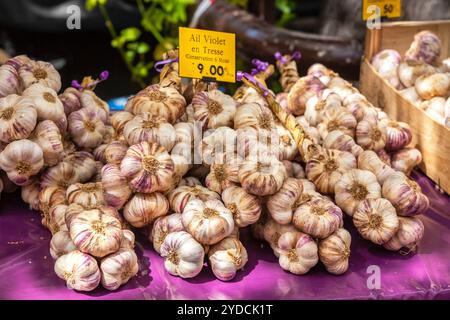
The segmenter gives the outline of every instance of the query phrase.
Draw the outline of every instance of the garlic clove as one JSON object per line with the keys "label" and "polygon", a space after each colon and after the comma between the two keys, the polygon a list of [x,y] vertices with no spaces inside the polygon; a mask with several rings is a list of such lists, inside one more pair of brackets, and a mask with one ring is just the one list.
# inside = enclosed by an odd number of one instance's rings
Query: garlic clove
{"label": "garlic clove", "polygon": [[60,231],[56,233],[55,233],[52,238],[50,242],[50,253],[53,259],[57,260],[58,258],[71,252],[77,250],[76,246],[73,243],[70,237],[70,235],[68,231]]}
{"label": "garlic clove", "polygon": [[399,221],[399,227],[397,233],[387,242],[383,246],[387,249],[393,251],[397,251],[403,248],[406,249],[405,253],[409,253],[415,250],[418,244],[422,238],[424,233],[424,225],[421,220],[416,217],[398,217]]}
{"label": "garlic clove", "polygon": [[212,246],[211,247],[208,253],[209,261],[214,274],[220,281],[231,281],[236,275],[237,271],[243,268],[248,261],[248,257],[246,249],[238,239],[231,237],[229,237],[222,240],[218,243]]}
{"label": "garlic clove", "polygon": [[161,246],[169,233],[180,231],[185,231],[184,227],[183,227],[181,218],[181,214],[177,213],[173,213],[165,216],[159,217],[151,227],[149,235],[149,239],[152,243],[154,248],[156,252],[160,253]]}
{"label": "garlic clove", "polygon": [[14,94],[12,94],[0,99],[0,141],[7,143],[9,143],[15,140],[24,139],[28,137],[35,128],[37,120],[37,113],[33,105],[29,99],[23,98]]}
{"label": "garlic clove", "polygon": [[319,240],[318,251],[320,260],[324,265],[327,271],[333,274],[339,275],[344,273],[348,270],[350,253],[351,237],[350,233],[346,230],[341,227],[332,234],[323,240]]}
{"label": "garlic clove", "polygon": [[294,274],[306,274],[312,267],[316,265],[319,259],[318,256],[318,248],[316,243],[309,235],[296,231],[294,232],[287,232],[281,235],[278,241],[278,245],[280,254],[279,259],[279,263],[282,268]]}
{"label": "garlic clove", "polygon": [[169,210],[169,203],[166,197],[160,193],[156,192],[151,194],[146,194],[138,193],[133,196],[128,202],[125,206],[123,211],[124,217],[132,226],[139,228],[151,224],[158,218],[167,214]]}
{"label": "garlic clove", "polygon": [[393,169],[400,171],[404,173],[409,176],[414,167],[418,166],[422,161],[422,156],[421,152],[417,149],[413,148],[405,148],[400,150],[399,150],[392,154],[391,164]]}
{"label": "garlic clove", "polygon": [[58,72],[51,63],[40,61],[35,61],[29,60],[20,66],[18,70],[19,75],[23,88],[26,89],[34,84],[38,84],[50,88],[56,92],[58,92],[61,88],[61,80],[60,76]]}
{"label": "garlic clove", "polygon": [[237,186],[231,186],[222,191],[222,199],[226,207],[230,210],[233,215],[234,221],[236,226],[241,228],[256,223],[260,217],[262,208],[259,199],[255,196],[248,193],[242,188]]}
{"label": "garlic clove", "polygon": [[101,278],[101,282],[103,287],[108,290],[116,290],[122,285],[126,283],[133,277],[136,275],[139,269],[137,256],[133,250],[127,249],[120,249],[119,251],[112,254],[104,258],[100,262]]}

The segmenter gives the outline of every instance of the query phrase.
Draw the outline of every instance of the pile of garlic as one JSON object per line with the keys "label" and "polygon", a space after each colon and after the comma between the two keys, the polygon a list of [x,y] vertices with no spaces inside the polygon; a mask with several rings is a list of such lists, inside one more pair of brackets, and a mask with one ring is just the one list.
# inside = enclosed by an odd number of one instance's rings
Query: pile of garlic
{"label": "pile of garlic", "polygon": [[438,36],[430,31],[422,31],[415,35],[414,39],[409,48],[405,53],[403,57],[396,51],[391,49],[384,50],[375,55],[372,60],[372,64],[379,74],[389,82],[395,89],[400,90],[401,95],[413,104],[423,109],[428,115],[439,123],[450,128],[450,57],[440,61],[442,43]]}

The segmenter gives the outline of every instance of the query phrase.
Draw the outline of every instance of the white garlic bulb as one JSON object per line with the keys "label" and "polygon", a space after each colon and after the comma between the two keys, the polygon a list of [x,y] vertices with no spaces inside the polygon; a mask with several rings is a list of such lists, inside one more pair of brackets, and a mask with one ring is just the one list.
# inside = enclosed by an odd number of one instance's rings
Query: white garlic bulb
{"label": "white garlic bulb", "polygon": [[287,232],[281,235],[278,240],[279,254],[279,263],[282,268],[294,274],[306,274],[311,268],[317,264],[318,260],[318,248],[316,242],[308,235],[297,231],[295,232]]}
{"label": "white garlic bulb", "polygon": [[192,100],[192,105],[194,109],[194,120],[200,122],[201,126],[204,130],[224,126],[232,127],[236,109],[236,102],[232,97],[227,95],[216,89],[206,92],[202,91],[195,94]]}
{"label": "white garlic bulb", "polygon": [[358,144],[365,149],[370,149],[376,151],[383,149],[385,147],[387,138],[387,133],[386,122],[374,121],[363,119],[358,124],[356,130],[356,140]]}
{"label": "white garlic bulb", "polygon": [[389,201],[382,198],[376,199],[367,199],[361,202],[356,209],[353,216],[353,223],[363,238],[371,241],[377,244],[383,244],[390,240],[395,234],[399,226],[399,221],[395,209]]}
{"label": "white garlic bulb", "polygon": [[182,186],[178,187],[169,193],[168,197],[171,209],[177,213],[182,213],[186,205],[190,200],[194,199],[198,199],[203,201],[214,200],[220,200],[220,196],[219,194],[204,187],[200,185],[195,185],[193,186]]}
{"label": "white garlic bulb", "polygon": [[318,251],[320,260],[324,265],[327,271],[333,274],[339,275],[344,273],[348,270],[350,253],[351,237],[350,233],[346,230],[341,227],[332,234],[325,239],[319,240]]}
{"label": "white garlic bulb", "polygon": [[24,89],[28,88],[34,84],[38,84],[52,89],[57,93],[61,88],[61,80],[60,76],[58,72],[51,63],[40,61],[34,61],[30,60],[23,64],[19,69],[19,75],[22,85]]}
{"label": "white garlic bulb", "polygon": [[37,125],[33,134],[33,141],[39,145],[43,151],[44,161],[45,165],[49,166],[53,166],[57,164],[62,158],[64,149],[63,144],[62,137],[58,128],[55,123],[50,120],[44,120]]}
{"label": "white garlic bulb", "polygon": [[415,87],[417,92],[421,98],[426,99],[430,99],[434,97],[445,97],[445,98],[449,95],[450,89],[450,74],[446,73],[436,73],[431,75],[418,77],[415,83]]}
{"label": "white garlic bulb", "polygon": [[58,277],[65,280],[68,288],[80,291],[93,291],[98,285],[100,283],[101,273],[99,269],[97,261],[89,255],[77,250],[75,250],[58,258],[55,263],[54,270]]}
{"label": "white garlic bulb", "polygon": [[105,201],[108,205],[113,207],[117,209],[121,209],[129,199],[132,193],[132,191],[128,185],[126,178],[121,174],[120,167],[117,165],[111,164],[107,164],[101,169],[102,181],[104,195]]}
{"label": "white garlic bulb", "polygon": [[80,147],[85,148],[94,148],[98,146],[103,143],[103,138],[106,132],[105,123],[100,119],[99,109],[89,108],[83,108],[79,110],[71,113],[68,118],[68,122],[69,124],[68,129],[74,142]]}
{"label": "white garlic bulb", "polygon": [[349,216],[353,216],[353,214],[360,202],[366,199],[376,199],[381,197],[381,187],[377,180],[376,176],[371,171],[356,169],[352,169],[342,175],[340,179],[335,186],[335,198],[336,204],[346,212]]}
{"label": "white garlic bulb", "polygon": [[104,258],[100,261],[101,278],[101,282],[103,287],[108,290],[116,290],[122,285],[126,283],[133,277],[136,275],[139,269],[137,257],[134,251],[129,249],[120,249],[119,251],[108,256]]}
{"label": "white garlic bulb", "polygon": [[424,233],[424,224],[419,218],[415,217],[398,217],[399,221],[399,227],[397,233],[387,242],[383,245],[387,250],[397,251],[403,248],[407,249],[406,253],[408,253],[415,250],[417,245],[422,238]]}
{"label": "white garlic bulb", "polygon": [[0,99],[0,141],[7,143],[9,143],[15,140],[24,139],[28,137],[35,128],[37,120],[37,113],[32,104],[31,101],[14,94],[10,95]]}
{"label": "white garlic bulb", "polygon": [[236,186],[232,186],[225,189],[222,193],[222,199],[226,207],[230,210],[233,215],[234,221],[236,226],[241,228],[252,224],[256,223],[260,217],[262,211],[260,200],[255,196],[246,192],[243,188]]}
{"label": "white garlic bulb", "polygon": [[395,50],[390,49],[386,49],[381,51],[373,57],[371,62],[376,71],[380,74],[380,76],[388,81],[394,88],[399,89],[402,87],[398,77],[397,70],[398,66],[402,59],[401,55]]}
{"label": "white garlic bulb", "polygon": [[0,98],[3,97],[14,94],[21,94],[21,86],[17,70],[13,66],[6,64],[0,66]]}
{"label": "white garlic bulb", "polygon": [[23,92],[23,96],[31,100],[37,112],[38,120],[51,120],[56,123],[65,117],[64,107],[57,94],[53,89],[40,84],[33,84],[27,89]]}
{"label": "white garlic bulb", "polygon": [[230,210],[226,208],[220,200],[209,200],[205,202],[197,199],[193,199],[188,202],[183,211],[182,216],[182,222],[184,227],[196,240],[202,244],[211,245],[218,242],[231,234],[234,228],[234,223],[233,216]]}
{"label": "white garlic bulb", "polygon": [[230,187],[237,185],[239,182],[238,173],[241,160],[236,159],[234,160],[228,161],[225,163],[215,163],[211,165],[209,174],[205,177],[205,186],[209,189],[216,192],[221,194],[224,190]]}
{"label": "white garlic bulb", "polygon": [[203,267],[205,253],[202,245],[195,240],[190,234],[184,231],[179,231],[168,234],[163,243],[160,250],[161,256],[165,259],[164,264],[166,269],[170,274],[184,278],[192,278],[199,274]]}
{"label": "white garlic bulb", "polygon": [[357,122],[354,116],[345,108],[341,107],[342,108],[329,108],[324,111],[322,120],[317,126],[322,139],[325,139],[329,132],[336,130],[339,130],[348,135],[354,137],[355,133],[355,129],[357,125]]}
{"label": "white garlic bulb", "polygon": [[356,157],[363,152],[363,148],[355,142],[351,136],[345,134],[339,130],[335,130],[328,133],[323,142],[323,146],[328,149],[334,149],[342,151],[346,151],[352,153]]}
{"label": "white garlic bulb", "polygon": [[169,210],[169,203],[166,197],[160,193],[156,192],[149,194],[137,193],[131,198],[125,206],[123,211],[124,217],[132,226],[139,228],[152,223],[158,218],[167,214]]}
{"label": "white garlic bulb", "polygon": [[84,184],[78,183],[70,185],[67,189],[66,194],[67,199],[69,204],[75,203],[80,205],[87,209],[95,208],[106,204],[103,194],[103,186],[101,182],[95,183],[88,183]]}
{"label": "white garlic bulb", "polygon": [[76,247],[73,243],[70,237],[70,235],[68,231],[60,231],[56,233],[55,233],[52,238],[50,242],[50,253],[53,259],[58,259],[59,257],[69,253],[78,249]]}
{"label": "white garlic bulb", "polygon": [[208,253],[208,255],[212,270],[214,274],[219,280],[226,281],[232,280],[236,275],[237,271],[243,268],[248,261],[248,257],[246,249],[239,240],[233,237],[227,237],[211,247]]}
{"label": "white garlic bulb", "polygon": [[[427,63],[414,61],[406,61],[399,64],[398,69],[398,75],[401,82],[406,88],[414,87],[414,85],[417,79],[418,78],[423,75],[430,75],[436,72],[435,68]],[[411,90],[408,94],[414,94]]]}
{"label": "white garlic bulb", "polygon": [[168,234],[179,231],[184,231],[184,227],[183,227],[180,213],[170,214],[165,216],[159,217],[151,227],[151,230],[149,234],[149,239],[153,244],[153,246],[156,252],[160,253],[160,248]]}

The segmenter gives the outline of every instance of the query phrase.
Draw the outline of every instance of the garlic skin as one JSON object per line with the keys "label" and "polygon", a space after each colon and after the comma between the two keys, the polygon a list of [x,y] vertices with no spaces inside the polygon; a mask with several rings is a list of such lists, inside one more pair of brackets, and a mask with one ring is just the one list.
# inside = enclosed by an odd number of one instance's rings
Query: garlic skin
{"label": "garlic skin", "polygon": [[415,83],[415,88],[420,97],[424,99],[428,100],[435,97],[448,97],[450,90],[450,74],[446,73],[436,73],[431,75],[418,77]]}
{"label": "garlic skin", "polygon": [[0,98],[3,97],[14,94],[21,94],[21,86],[17,70],[13,66],[6,64],[0,66]]}
{"label": "garlic skin", "polygon": [[59,95],[59,98],[62,103],[64,107],[64,111],[67,117],[70,113],[71,113],[80,109],[83,107],[80,100],[81,93],[82,92],[77,89],[72,87],[69,87],[64,90],[64,92]]}
{"label": "garlic skin", "polygon": [[406,253],[410,253],[411,251],[415,251],[418,244],[422,238],[424,233],[424,225],[422,221],[416,217],[398,217],[399,221],[399,227],[397,233],[387,242],[383,246],[387,249],[393,251],[397,251],[403,248],[407,249]]}
{"label": "garlic skin", "polygon": [[106,163],[105,151],[108,146],[108,144],[102,144],[96,148],[92,151],[92,155],[93,155],[95,160],[98,161],[99,161],[104,164]]}
{"label": "garlic skin", "polygon": [[136,275],[139,269],[137,257],[134,251],[129,249],[120,249],[119,251],[108,256],[102,259],[100,263],[101,277],[101,283],[104,288],[111,291],[118,289],[122,285],[126,283],[133,277]]}
{"label": "garlic skin", "polygon": [[84,89],[81,94],[80,97],[80,101],[83,108],[87,108],[95,110],[99,117],[105,124],[108,122],[109,114],[109,107],[108,103],[99,98],[94,92],[90,90]]}
{"label": "garlic skin", "polygon": [[59,257],[69,253],[78,249],[76,247],[73,243],[70,237],[70,235],[68,231],[60,231],[56,233],[55,233],[52,238],[50,242],[50,253],[53,259],[57,260]]}
{"label": "garlic skin", "polygon": [[64,148],[63,145],[62,137],[58,128],[52,121],[48,120],[44,120],[37,125],[34,132],[34,136],[32,140],[40,146],[43,151],[44,164],[48,166],[54,166],[62,160]]}
{"label": "garlic skin", "polygon": [[159,217],[151,227],[151,230],[149,235],[149,239],[152,243],[154,248],[156,252],[160,253],[161,246],[168,234],[179,231],[185,231],[184,227],[183,227],[181,218],[181,214],[177,213],[173,213],[175,214],[170,214],[165,216]]}
{"label": "garlic skin", "polygon": [[365,149],[368,149],[376,151],[383,149],[385,146],[387,138],[387,131],[385,122],[376,121],[368,120],[363,120],[358,123],[356,130],[356,140],[358,144]]}
{"label": "garlic skin", "polygon": [[125,125],[135,117],[132,113],[125,111],[119,111],[110,115],[110,119],[109,117],[110,122],[117,134],[122,134],[124,129]]}
{"label": "garlic skin", "polygon": [[395,150],[399,150],[410,144],[412,140],[412,134],[410,126],[407,123],[394,121],[389,121],[385,121],[387,125],[386,128],[386,143],[385,148],[391,151]]}
{"label": "garlic skin", "polygon": [[323,142],[323,146],[328,149],[334,149],[342,151],[346,151],[352,153],[356,158],[363,152],[363,148],[355,142],[351,136],[347,135],[342,132],[338,130],[335,130],[328,133]]}
{"label": "garlic skin", "polygon": [[129,199],[132,193],[132,191],[128,185],[125,177],[121,173],[119,165],[110,164],[106,164],[101,170],[102,179],[101,180],[103,187],[105,201],[108,205],[113,207],[117,209],[121,209]]}
{"label": "garlic skin", "polygon": [[58,277],[65,280],[68,288],[80,291],[93,291],[98,285],[100,283],[101,273],[99,269],[97,261],[89,255],[76,250],[75,250],[58,258],[55,263],[54,270]]}
{"label": "garlic skin", "polygon": [[341,209],[328,199],[322,198],[317,198],[305,203],[297,208],[294,213],[292,221],[295,227],[301,231],[310,235],[313,237],[322,239],[327,237],[337,230],[341,226],[343,218]]}
{"label": "garlic skin", "polygon": [[168,195],[168,199],[170,204],[170,208],[176,213],[182,213],[189,202],[194,199],[198,199],[202,201],[215,200],[220,200],[220,196],[219,194],[204,187],[200,185],[193,186],[182,186],[178,187],[172,191]]}
{"label": "garlic skin", "polygon": [[87,183],[83,184],[79,183],[73,184],[69,186],[66,192],[66,196],[69,204],[75,203],[80,205],[87,209],[95,208],[106,204],[103,194],[103,187],[101,181],[96,183]]}
{"label": "garlic skin", "polygon": [[390,201],[395,208],[398,215],[405,216],[412,216],[424,213],[429,208],[429,200],[422,192],[420,186],[414,181],[410,179],[402,172],[395,172],[382,184],[382,193],[383,197]]}
{"label": "garlic skin", "polygon": [[41,180],[40,184],[42,188],[53,186],[61,187],[66,188],[71,185],[76,183],[80,181],[78,173],[75,168],[71,163],[65,162],[61,162],[55,166],[47,168],[41,176]]}
{"label": "garlic skin", "polygon": [[305,111],[306,107],[306,102],[314,96],[319,95],[325,89],[325,85],[321,82],[319,78],[314,75],[307,75],[307,76],[300,78],[292,87],[288,94],[287,101],[288,112],[296,116],[303,115]]}
{"label": "garlic skin", "polygon": [[8,96],[0,99],[0,141],[7,143],[9,143],[13,141],[27,138],[31,133],[36,125],[37,119],[37,113],[32,104],[31,101],[14,94]]}
{"label": "garlic skin", "polygon": [[125,106],[125,110],[136,115],[147,113],[154,116],[162,116],[169,122],[173,124],[177,119],[183,115],[185,111],[186,101],[184,97],[175,89],[171,87],[163,87],[157,84],[151,85],[141,91],[136,95],[130,98]]}
{"label": "garlic skin", "polygon": [[320,193],[334,193],[335,185],[344,172],[356,168],[356,159],[351,153],[343,151],[326,149],[313,156],[306,164],[306,175],[308,179],[314,183]]}
{"label": "garlic skin", "polygon": [[374,152],[370,150],[367,150],[363,152],[358,156],[358,169],[366,170],[374,173],[377,179],[381,186],[389,177],[396,172],[388,165],[380,159],[378,155]]}
{"label": "garlic skin", "polygon": [[225,163],[212,164],[210,170],[209,174],[205,177],[205,186],[212,191],[214,191],[220,194],[229,187],[236,186],[239,182],[238,173],[241,160],[232,160]]}
{"label": "garlic skin", "polygon": [[381,187],[377,180],[376,176],[371,171],[356,169],[352,169],[342,175],[340,179],[335,186],[335,198],[336,204],[346,212],[349,216],[353,216],[356,209],[361,202],[366,199],[376,199],[381,197]]}
{"label": "garlic skin", "polygon": [[113,142],[109,143],[105,149],[105,154],[104,154],[106,162],[107,163],[120,165],[122,160],[125,156],[128,149],[128,145],[123,141],[111,141]]}
{"label": "garlic skin", "polygon": [[79,110],[71,113],[68,118],[68,122],[69,124],[68,129],[74,142],[81,148],[94,148],[100,145],[103,141],[103,137],[106,133],[106,129],[104,123],[100,118],[99,110],[91,108],[83,108]]}
{"label": "garlic skin", "polygon": [[[421,76],[425,76],[430,75],[435,73],[436,71],[434,67],[428,64],[423,62],[410,61],[406,61],[401,63],[398,67],[398,75],[401,82],[406,88],[414,87],[416,80]],[[411,92],[410,94],[412,94],[412,90]]]}
{"label": "garlic skin", "polygon": [[319,259],[324,265],[327,271],[332,274],[339,275],[344,273],[348,270],[350,253],[351,237],[350,233],[346,230],[341,227],[332,234],[323,240],[319,240],[318,249]]}
{"label": "garlic skin", "polygon": [[396,170],[404,173],[409,176],[414,167],[418,166],[422,161],[422,154],[418,149],[414,148],[403,148],[405,149],[399,150],[392,154],[391,159],[392,168]]}
{"label": "garlic skin", "polygon": [[184,278],[192,278],[199,274],[203,267],[205,252],[203,246],[199,243],[188,233],[184,231],[178,231],[168,234],[160,248],[160,253],[163,258],[165,258],[164,265],[166,269],[170,274]]}
{"label": "garlic skin", "polygon": [[65,157],[64,161],[73,165],[77,174],[79,181],[83,183],[89,181],[96,172],[96,163],[91,153],[84,151],[77,151]]}
{"label": "garlic skin", "polygon": [[336,130],[339,130],[345,134],[354,137],[355,133],[355,129],[357,125],[356,119],[354,117],[346,108],[342,107],[343,108],[331,108],[324,111],[322,120],[317,126],[322,139],[325,139],[329,132]]}
{"label": "garlic skin", "polygon": [[167,122],[165,118],[160,116],[156,117],[149,114],[142,114],[136,116],[125,124],[123,131],[124,136],[129,145],[137,144],[144,141],[157,143],[163,146],[168,152],[172,149],[175,143],[176,135],[175,129],[171,124]]}
{"label": "garlic skin", "polygon": [[70,235],[74,243],[80,251],[87,253],[100,258],[105,256],[118,250],[120,246],[122,235],[122,229],[120,221],[116,218],[108,214],[104,214],[100,209],[94,209],[90,210],[86,210],[74,216],[69,223],[69,227]]}
{"label": "garlic skin", "polygon": [[232,186],[225,189],[222,193],[222,199],[226,207],[230,210],[233,215],[235,226],[242,228],[253,224],[257,222],[260,217],[262,209],[260,201],[257,197],[246,192],[243,188],[236,186]]}
{"label": "garlic skin", "polygon": [[342,101],[339,95],[335,93],[331,92],[327,89],[325,89],[320,96],[314,96],[306,102],[306,108],[304,116],[306,120],[310,126],[315,126],[322,121],[324,111],[331,108],[337,108],[342,107]]}
{"label": "garlic skin", "polygon": [[395,234],[399,227],[399,220],[396,213],[396,210],[388,200],[381,198],[376,199],[367,199],[361,202],[356,209],[353,218],[353,223],[363,238],[379,245],[383,244],[390,240]]}
{"label": "garlic skin", "polygon": [[[36,180],[29,184],[25,186],[22,186],[21,191],[21,196],[22,200],[30,206],[30,209],[35,210],[39,210],[39,194],[41,189],[40,186],[39,181]],[[3,183],[1,178],[0,181],[0,186],[3,187]],[[0,192],[1,194],[1,189]]]}
{"label": "garlic skin", "polygon": [[405,60],[420,61],[425,62],[431,64],[435,64],[440,57],[442,44],[438,36],[432,32],[427,30],[425,30],[418,33],[414,36],[414,40],[411,44],[409,48],[405,53]]}
{"label": "garlic skin", "polygon": [[252,157],[243,161],[239,169],[238,176],[243,189],[249,193],[259,196],[264,196],[274,194],[281,188],[283,183],[287,176],[286,170],[283,163],[273,157],[268,157],[259,159]]}
{"label": "garlic skin", "polygon": [[42,149],[35,143],[29,140],[24,139],[14,141],[7,145],[4,150],[0,154],[0,168],[5,171],[9,179],[17,185],[22,186],[30,183],[30,178],[38,173],[42,168],[44,164],[44,161]]}
{"label": "garlic skin", "polygon": [[239,129],[243,128],[250,127],[257,129],[271,130],[275,128],[275,120],[273,115],[270,109],[266,107],[261,106],[256,103],[247,103],[238,107],[235,114],[234,121],[234,129]]}
{"label": "garlic skin", "polygon": [[217,128],[223,126],[233,127],[233,121],[236,111],[236,102],[232,97],[223,93],[219,90],[215,89],[207,92],[202,91],[195,94],[192,100],[192,105],[194,109],[194,120],[200,122],[201,126],[203,130]]}
{"label": "garlic skin", "polygon": [[209,200],[205,202],[197,199],[193,199],[188,202],[183,211],[182,216],[182,223],[186,231],[188,231],[196,240],[202,244],[211,245],[218,242],[231,234],[234,228],[234,223],[233,216],[230,210],[226,208],[220,200]]}
{"label": "garlic skin", "polygon": [[237,271],[243,268],[248,261],[248,257],[246,249],[238,239],[231,237],[227,237],[211,247],[208,253],[209,261],[214,274],[220,281],[231,281],[236,275]]}
{"label": "garlic skin", "polygon": [[129,182],[129,184],[133,190],[142,193],[150,193],[158,191],[166,191],[172,186],[172,178],[174,171],[174,164],[168,152],[160,145],[155,143],[141,142],[141,143],[131,146],[122,161],[121,166],[121,173]]}
{"label": "garlic skin", "polygon": [[169,210],[169,203],[166,197],[160,193],[156,192],[151,194],[146,194],[138,193],[133,196],[125,206],[123,211],[124,217],[131,225],[138,228],[143,227],[154,222],[158,218],[167,214]]}
{"label": "garlic skin", "polygon": [[380,52],[373,57],[371,62],[373,66],[382,78],[386,79],[394,88],[399,89],[402,87],[399,80],[397,73],[397,69],[402,59],[401,55],[395,50],[385,49]]}
{"label": "garlic skin", "polygon": [[316,265],[319,259],[318,256],[318,248],[316,243],[309,235],[296,231],[298,232],[287,232],[281,235],[278,241],[278,245],[280,254],[279,259],[279,263],[282,268],[294,274],[306,274],[310,269]]}
{"label": "garlic skin", "polygon": [[61,80],[60,76],[58,72],[51,63],[40,61],[34,61],[30,60],[21,66],[18,71],[21,82],[24,89],[28,88],[34,84],[38,84],[52,89],[57,93],[61,88]]}
{"label": "garlic skin", "polygon": [[369,115],[367,113],[373,113],[373,105],[368,101],[366,97],[359,93],[354,93],[349,95],[343,99],[343,105],[355,118],[358,122],[362,120]]}
{"label": "garlic skin", "polygon": [[287,177],[291,177],[295,178],[300,179],[305,177],[305,172],[301,164],[292,161],[284,160],[282,162],[286,170],[287,176]]}

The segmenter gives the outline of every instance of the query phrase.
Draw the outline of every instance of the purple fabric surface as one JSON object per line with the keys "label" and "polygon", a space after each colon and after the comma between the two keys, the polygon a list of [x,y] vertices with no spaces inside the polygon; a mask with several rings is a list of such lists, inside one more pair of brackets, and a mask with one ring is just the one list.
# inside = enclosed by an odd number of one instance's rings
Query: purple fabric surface
{"label": "purple fabric surface", "polygon": [[[49,253],[50,233],[40,225],[38,213],[29,210],[21,201],[19,194],[7,195],[3,194],[0,203],[0,298],[5,299],[409,299],[413,298],[426,299],[450,299],[450,197],[438,192],[431,181],[420,173],[414,175],[430,199],[431,207],[425,215],[421,218],[425,225],[425,235],[416,254],[405,256],[387,251],[360,238],[353,227],[346,220],[346,227],[352,232],[350,267],[347,273],[341,276],[329,275],[320,264],[313,268],[307,275],[296,276],[283,271],[279,266],[275,257],[267,245],[253,240],[246,231],[241,238],[249,253],[249,262],[233,281],[225,283],[215,279],[210,269],[206,267],[197,278],[186,280],[171,276],[164,270],[163,261],[153,250],[150,243],[143,237],[138,237],[137,251],[139,258],[140,270],[138,276],[115,292],[109,292],[101,287],[90,293],[79,293],[67,289],[63,281],[56,276],[53,270],[53,261]],[[381,276],[381,289],[368,289],[367,280],[369,276],[366,269],[371,265],[380,266]]]}

